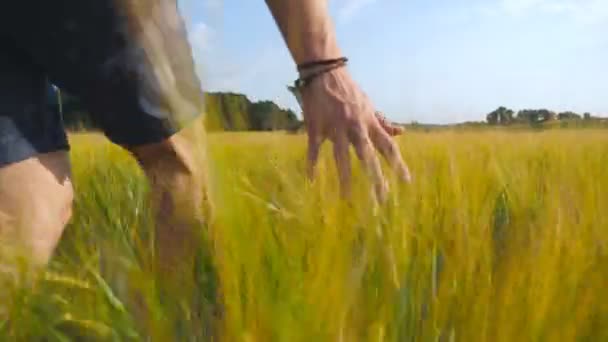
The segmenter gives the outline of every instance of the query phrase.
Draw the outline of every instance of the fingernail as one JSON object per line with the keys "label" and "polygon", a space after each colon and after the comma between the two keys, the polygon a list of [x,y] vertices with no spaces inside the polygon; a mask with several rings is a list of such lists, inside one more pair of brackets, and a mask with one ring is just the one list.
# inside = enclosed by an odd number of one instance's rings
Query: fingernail
{"label": "fingernail", "polygon": [[411,174],[407,168],[404,168],[401,173],[401,179],[403,182],[410,183],[412,182],[412,178]]}

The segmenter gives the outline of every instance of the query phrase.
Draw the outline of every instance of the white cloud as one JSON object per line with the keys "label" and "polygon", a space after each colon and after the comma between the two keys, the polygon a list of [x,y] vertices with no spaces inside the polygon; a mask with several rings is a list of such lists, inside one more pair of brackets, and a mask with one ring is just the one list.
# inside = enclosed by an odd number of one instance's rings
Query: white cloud
{"label": "white cloud", "polygon": [[204,0],[203,3],[206,9],[210,9],[214,10],[221,9],[223,5],[223,0]]}
{"label": "white cloud", "polygon": [[337,18],[338,22],[343,23],[347,23],[353,20],[361,11],[363,9],[367,6],[371,5],[377,2],[379,0],[341,0],[342,5],[338,9]]}
{"label": "white cloud", "polygon": [[215,60],[214,56],[218,53],[219,47],[216,41],[216,31],[204,22],[200,21],[197,21],[188,26],[188,39],[190,43],[197,73],[201,80],[205,89],[209,87],[208,81],[210,68],[214,63],[210,63],[210,59]]}
{"label": "white cloud", "polygon": [[545,0],[502,0],[500,5],[502,10],[510,14],[520,14],[536,8],[539,6],[543,5],[543,3],[548,2]]}
{"label": "white cloud", "polygon": [[206,23],[202,22],[197,22],[189,32],[189,39],[192,46],[195,51],[205,51],[209,49],[214,32]]}
{"label": "white cloud", "polygon": [[545,14],[558,14],[567,16],[583,24],[596,24],[608,20],[608,1],[604,0],[500,0],[497,7],[494,11],[487,9],[489,13],[505,13],[511,15],[519,15],[532,13]]}
{"label": "white cloud", "polygon": [[232,91],[244,93],[252,100],[263,99],[271,99],[280,105],[294,109],[297,105],[286,87],[296,76],[292,68],[288,51],[282,46],[276,46],[270,43],[259,47],[253,55],[246,62],[227,53],[220,40],[221,34],[203,21],[198,21],[191,24],[189,30],[189,38],[192,48],[198,74],[206,91]]}
{"label": "white cloud", "polygon": [[197,67],[197,71],[202,79],[206,88],[229,91],[238,91],[243,84],[258,76],[261,70],[272,65],[272,63],[268,63],[270,55],[266,49],[260,49],[258,55],[256,55],[251,64],[245,65],[237,62],[230,56],[226,56],[226,52],[220,41],[217,41],[217,32],[210,26],[204,22],[199,21],[193,24],[189,30],[189,40],[192,47],[194,57]]}

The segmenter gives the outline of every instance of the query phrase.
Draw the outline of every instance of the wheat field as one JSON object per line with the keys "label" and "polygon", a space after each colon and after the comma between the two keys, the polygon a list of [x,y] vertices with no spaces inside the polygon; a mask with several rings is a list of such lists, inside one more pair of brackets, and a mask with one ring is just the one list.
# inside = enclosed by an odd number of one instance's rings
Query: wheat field
{"label": "wheat field", "polygon": [[[197,286],[201,291],[190,307],[171,311],[155,281],[155,275],[145,271],[151,252],[151,222],[146,200],[147,185],[135,163],[126,153],[95,134],[75,134],[71,136],[76,196],[74,217],[45,276],[37,287],[15,289],[11,296],[10,320],[0,322],[0,338],[9,341],[204,341],[211,332],[220,341],[608,341],[608,214],[608,136],[604,130],[513,131],[410,132],[397,139],[414,177],[409,186],[391,179],[391,196],[386,204],[377,207],[367,196],[370,187],[353,155],[354,191],[351,201],[340,201],[330,145],[325,146],[319,166],[319,177],[311,184],[305,178],[306,136],[281,133],[220,133],[208,135],[210,186],[216,214],[201,242]],[[149,323],[144,329],[137,321],[143,306]]]}

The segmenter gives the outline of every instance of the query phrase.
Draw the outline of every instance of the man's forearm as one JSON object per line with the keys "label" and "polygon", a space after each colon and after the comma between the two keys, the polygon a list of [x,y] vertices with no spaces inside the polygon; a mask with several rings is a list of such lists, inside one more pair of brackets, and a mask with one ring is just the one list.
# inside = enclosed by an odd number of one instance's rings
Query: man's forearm
{"label": "man's forearm", "polygon": [[272,14],[294,60],[298,64],[323,59],[328,59],[340,57],[341,55],[337,42],[335,29],[328,12],[327,0],[265,0]]}

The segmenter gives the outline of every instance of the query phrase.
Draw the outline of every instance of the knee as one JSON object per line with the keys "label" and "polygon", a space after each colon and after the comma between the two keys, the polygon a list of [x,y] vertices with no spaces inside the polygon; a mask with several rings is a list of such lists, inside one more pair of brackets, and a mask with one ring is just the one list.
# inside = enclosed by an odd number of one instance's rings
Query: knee
{"label": "knee", "polygon": [[31,200],[37,206],[33,209],[31,217],[27,223],[27,228],[24,229],[25,235],[23,240],[27,245],[29,253],[36,264],[43,265],[47,264],[51,258],[60,240],[66,226],[69,222],[72,216],[74,195],[72,185],[65,185],[61,190],[54,193],[52,197],[47,193],[43,194],[36,199]]}
{"label": "knee", "polygon": [[157,199],[160,209],[171,216],[193,217],[202,211],[206,211],[208,207],[204,151],[191,140],[175,134],[170,138],[158,143],[138,147],[131,150],[140,164],[151,184],[153,195]]}
{"label": "knee", "polygon": [[26,189],[19,193],[12,193],[2,192],[2,198],[7,200],[0,204],[0,235],[2,248],[17,257],[24,257],[28,263],[37,266],[44,266],[49,262],[62,235],[64,228],[72,217],[73,189],[71,183],[67,180],[62,184],[53,183],[46,186],[37,181],[38,189]]}

